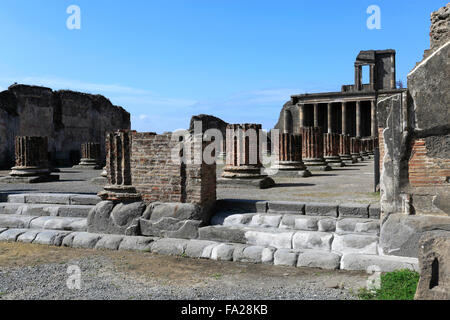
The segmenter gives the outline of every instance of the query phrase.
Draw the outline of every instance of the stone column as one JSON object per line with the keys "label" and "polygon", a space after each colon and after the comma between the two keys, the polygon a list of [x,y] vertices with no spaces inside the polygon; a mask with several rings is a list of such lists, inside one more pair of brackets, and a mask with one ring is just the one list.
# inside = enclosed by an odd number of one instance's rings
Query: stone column
{"label": "stone column", "polygon": [[362,81],[361,77],[362,71],[362,67],[359,65],[355,65],[355,89],[358,91],[360,91],[362,86]]}
{"label": "stone column", "polygon": [[100,163],[101,151],[101,147],[99,143],[90,142],[86,142],[81,145],[82,157],[80,163],[76,166],[74,166],[74,168],[79,169],[101,169]]}
{"label": "stone column", "polygon": [[335,133],[325,133],[324,136],[324,158],[327,164],[332,167],[344,167],[345,165],[339,156],[340,142],[340,138],[339,134]]}
{"label": "stone column", "polygon": [[261,162],[260,153],[260,143],[259,139],[262,128],[260,124],[229,124],[227,127],[227,149],[226,165],[222,174],[222,178],[232,178],[253,179],[265,177],[266,175],[262,173],[263,166]]}
{"label": "stone column", "polygon": [[319,127],[319,118],[318,120],[319,112],[319,105],[320,104],[316,103],[314,105],[314,127]]}
{"label": "stone column", "polygon": [[16,136],[15,141],[15,165],[8,176],[1,179],[3,182],[20,183],[33,183],[54,181],[59,180],[59,176],[55,175],[51,175],[51,170],[49,166],[48,155],[48,137],[42,137]]}
{"label": "stone column", "polygon": [[305,164],[309,170],[324,171],[328,171],[332,169],[328,166],[324,158],[323,147],[323,138],[322,129],[319,127],[305,127],[301,129],[302,137],[302,153],[303,159]]}
{"label": "stone column", "polygon": [[346,164],[352,164],[357,162],[357,160],[352,158],[350,150],[350,136],[348,135],[341,134],[339,137],[340,141],[339,148],[339,155],[341,160]]}
{"label": "stone column", "polygon": [[332,133],[332,103],[328,103],[327,106],[327,131],[328,133]]}
{"label": "stone column", "polygon": [[341,110],[342,121],[342,134],[345,135],[347,134],[347,102],[342,102],[342,107],[341,105],[342,111]]}
{"label": "stone column", "polygon": [[376,106],[376,102],[375,100],[371,100],[371,136],[374,138],[378,136],[378,132],[377,127],[378,129],[377,123]]}
{"label": "stone column", "polygon": [[140,201],[141,197],[132,185],[131,168],[131,132],[128,130],[120,130],[113,133],[108,133],[106,138],[107,140],[107,155],[108,181],[108,185],[104,187],[104,190],[97,195],[104,200],[108,200],[118,202],[131,202]]}
{"label": "stone column", "polygon": [[278,146],[277,157],[278,163],[274,164],[271,168],[273,170],[281,170],[284,176],[288,173],[291,175],[306,177],[312,176],[311,174],[307,169],[302,160],[302,135],[297,135],[284,133],[279,135],[279,142]]}
{"label": "stone column", "polygon": [[305,105],[303,104],[299,104],[299,127],[302,128],[305,126]]}
{"label": "stone column", "polygon": [[372,64],[370,66],[370,80],[371,90],[375,90],[375,66],[376,65]]}
{"label": "stone column", "polygon": [[361,137],[361,101],[356,101],[356,137]]}
{"label": "stone column", "polygon": [[352,158],[356,160],[363,160],[360,153],[361,149],[361,142],[360,138],[356,137],[352,137],[350,140],[350,150]]}

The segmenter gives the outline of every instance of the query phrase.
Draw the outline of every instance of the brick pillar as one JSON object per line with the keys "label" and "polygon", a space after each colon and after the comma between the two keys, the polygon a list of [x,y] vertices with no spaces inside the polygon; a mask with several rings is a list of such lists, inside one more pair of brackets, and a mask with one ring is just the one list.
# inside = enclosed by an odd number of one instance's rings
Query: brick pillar
{"label": "brick pillar", "polygon": [[276,149],[276,156],[278,161],[276,164],[272,165],[271,169],[279,170],[284,171],[290,171],[295,172],[295,175],[305,177],[311,176],[311,173],[307,169],[305,165],[302,160],[302,135],[283,133],[279,135],[278,151]]}
{"label": "brick pillar", "polygon": [[244,178],[248,179],[265,177],[266,175],[262,173],[263,166],[261,162],[260,153],[260,132],[262,128],[260,124],[230,124],[227,126],[226,149],[227,153],[226,158],[226,165],[222,174],[222,178]]}
{"label": "brick pillar", "polygon": [[325,133],[324,136],[324,158],[328,165],[334,167],[344,167],[345,165],[341,159],[339,155],[340,143],[340,135],[335,133]]}
{"label": "brick pillar", "polygon": [[17,136],[15,139],[15,165],[10,173],[11,176],[20,176],[24,177],[29,176],[35,176],[50,175],[50,170],[48,160],[48,137],[39,137]]}
{"label": "brick pillar", "polygon": [[354,137],[352,137],[350,141],[350,150],[352,158],[358,160],[363,160],[360,153],[361,149],[361,142],[360,138]]}
{"label": "brick pillar", "polygon": [[346,134],[343,134],[339,135],[339,156],[342,161],[346,164],[351,164],[356,163],[355,159],[352,158],[350,151],[350,136]]}
{"label": "brick pillar", "polygon": [[127,130],[120,130],[113,133],[108,133],[106,138],[107,140],[107,155],[108,181],[108,185],[104,187],[104,190],[97,195],[104,200],[109,200],[119,202],[127,202],[140,201],[141,197],[132,185],[131,172],[131,132]]}
{"label": "brick pillar", "polygon": [[101,153],[101,148],[99,143],[90,142],[86,142],[81,145],[81,149],[82,157],[80,162],[79,165],[73,167],[75,168],[82,169],[101,169],[100,163]]}
{"label": "brick pillar", "polygon": [[319,127],[305,127],[301,129],[302,139],[302,153],[303,159],[305,164],[309,170],[315,170],[328,171],[332,168],[328,166],[324,158],[323,147],[323,138],[322,129]]}
{"label": "brick pillar", "polygon": [[361,101],[356,101],[356,137],[361,137],[361,127],[362,119]]}

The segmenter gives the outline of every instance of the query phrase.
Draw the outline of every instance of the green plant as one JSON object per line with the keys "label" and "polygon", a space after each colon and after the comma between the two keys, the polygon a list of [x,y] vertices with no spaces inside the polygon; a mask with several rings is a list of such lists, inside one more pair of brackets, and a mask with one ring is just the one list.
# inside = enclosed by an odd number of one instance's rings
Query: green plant
{"label": "green plant", "polygon": [[358,298],[365,300],[413,300],[420,277],[418,273],[407,269],[381,274],[381,283],[380,288],[373,291],[363,288],[358,291]]}

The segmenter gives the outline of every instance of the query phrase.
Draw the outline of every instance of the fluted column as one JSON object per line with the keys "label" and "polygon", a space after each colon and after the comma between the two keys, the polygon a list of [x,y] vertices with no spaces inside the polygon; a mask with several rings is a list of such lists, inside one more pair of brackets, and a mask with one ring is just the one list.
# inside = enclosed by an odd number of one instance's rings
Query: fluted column
{"label": "fluted column", "polygon": [[346,165],[344,164],[339,156],[340,141],[340,137],[339,134],[333,133],[325,133],[324,136],[324,158],[328,165],[334,167],[342,167]]}
{"label": "fluted column", "polygon": [[333,121],[332,116],[332,105],[333,104],[329,103],[327,105],[327,131],[328,133],[332,133],[332,125]]}
{"label": "fluted column", "polygon": [[300,104],[299,107],[299,127],[302,128],[305,126],[305,106],[304,104]]}
{"label": "fluted column", "polygon": [[271,168],[272,170],[291,171],[295,171],[295,175],[305,177],[311,176],[311,174],[306,168],[302,160],[302,135],[297,135],[284,133],[279,135],[279,141],[278,148],[276,156],[278,161]]}
{"label": "fluted column", "polygon": [[356,137],[361,137],[361,101],[356,101]]}
{"label": "fluted column", "polygon": [[90,142],[86,142],[81,145],[81,149],[82,157],[79,164],[76,166],[74,166],[74,168],[81,169],[101,169],[100,163],[101,151],[101,147],[99,143]]}
{"label": "fluted column", "polygon": [[98,194],[103,200],[107,200],[119,202],[128,202],[139,201],[141,197],[132,185],[131,168],[131,146],[132,142],[131,137],[131,132],[127,130],[120,130],[112,133],[108,133],[106,138],[107,156],[108,180],[108,185],[104,187],[104,190]]}
{"label": "fluted column", "polygon": [[347,134],[347,102],[342,102],[341,110],[342,126],[342,134],[345,135]]}
{"label": "fluted column", "polygon": [[319,127],[319,104],[317,103],[315,103],[313,108],[314,110],[314,127]]}
{"label": "fluted column", "polygon": [[262,173],[263,166],[261,162],[260,151],[260,132],[262,128],[260,124],[229,124],[227,127],[227,149],[226,165],[222,174],[222,178],[259,178],[267,176]]}
{"label": "fluted column", "polygon": [[345,164],[349,164],[356,163],[356,160],[352,158],[350,150],[350,136],[341,134],[339,137],[340,142],[339,145],[339,154],[340,158]]}
{"label": "fluted column", "polygon": [[305,164],[309,170],[315,170],[328,171],[332,169],[328,166],[324,158],[323,145],[323,138],[322,129],[319,127],[304,127],[301,132],[302,134],[302,150],[303,160]]}
{"label": "fluted column", "polygon": [[46,175],[50,174],[48,159],[48,137],[43,137],[16,136],[15,141],[15,164],[10,174],[12,176],[33,176]]}

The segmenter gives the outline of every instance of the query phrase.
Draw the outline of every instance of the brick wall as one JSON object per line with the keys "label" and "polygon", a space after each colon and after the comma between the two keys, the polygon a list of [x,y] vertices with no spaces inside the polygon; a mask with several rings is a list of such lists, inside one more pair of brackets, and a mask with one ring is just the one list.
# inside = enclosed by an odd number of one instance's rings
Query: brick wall
{"label": "brick wall", "polygon": [[408,163],[409,175],[409,181],[412,187],[416,187],[444,185],[449,186],[446,182],[447,178],[450,177],[450,159],[446,159],[432,158],[427,156],[427,151],[425,139],[418,139],[411,142],[411,156]]}
{"label": "brick wall", "polygon": [[378,128],[378,135],[379,141],[378,139],[379,149],[379,153],[380,157],[379,161],[380,167],[380,176],[382,173],[383,165],[383,161],[385,153],[385,147],[384,143],[383,132],[384,128]]}
{"label": "brick wall", "polygon": [[[202,162],[201,164],[191,163],[184,164],[178,161],[172,161],[172,154],[173,150],[179,150],[178,141],[172,140],[171,134],[158,135],[154,133],[142,133],[134,132],[132,138],[132,154],[131,159],[132,177],[133,185],[142,196],[144,201],[148,203],[157,201],[166,202],[173,202],[194,203],[204,205],[211,205],[216,199],[216,164],[209,165]],[[207,143],[197,145],[196,151],[193,143],[191,155],[193,158],[195,153],[202,152]]]}

